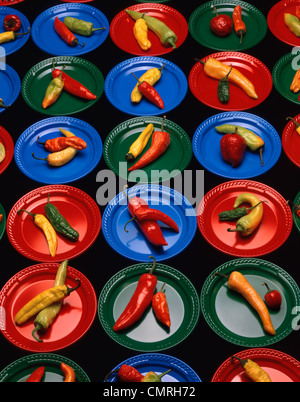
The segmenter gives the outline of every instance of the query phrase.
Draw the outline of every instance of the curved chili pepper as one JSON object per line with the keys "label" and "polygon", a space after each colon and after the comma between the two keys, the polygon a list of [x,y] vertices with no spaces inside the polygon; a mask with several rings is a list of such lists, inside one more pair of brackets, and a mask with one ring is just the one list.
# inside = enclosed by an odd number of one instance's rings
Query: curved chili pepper
{"label": "curved chili pepper", "polygon": [[41,137],[37,137],[37,142],[42,145],[44,145],[47,150],[51,152],[57,152],[62,150],[65,149],[70,146],[78,150],[82,150],[86,148],[87,146],[86,142],[80,138],[76,136],[72,136],[74,137],[59,137],[51,139],[46,140],[46,142],[40,142],[39,139]]}
{"label": "curved chili pepper", "polygon": [[62,21],[60,21],[58,17],[55,17],[54,24],[54,28],[57,34],[69,45],[73,47],[75,47],[77,45],[84,46],[85,44],[86,43],[80,44],[78,41],[78,39],[69,29]]}
{"label": "curved chili pepper", "polygon": [[141,222],[145,221],[154,220],[159,221],[165,224],[177,232],[179,232],[179,228],[176,222],[169,216],[163,212],[159,210],[150,208],[146,205],[145,207],[141,206],[140,208],[136,210],[136,219]]}
{"label": "curved chili pepper", "polygon": [[168,132],[163,131],[163,126],[166,116],[164,116],[161,128],[161,131],[155,131],[152,136],[152,141],[150,147],[135,164],[128,169],[128,171],[132,171],[138,169],[140,169],[148,165],[155,160],[160,156],[166,151],[170,144],[170,136]]}
{"label": "curved chili pepper", "polygon": [[0,98],[0,108],[8,108],[12,105],[5,105],[3,99]]}
{"label": "curved chili pepper", "polygon": [[32,373],[27,379],[26,382],[40,382],[43,376],[45,371],[45,367],[41,366],[43,367],[39,367],[35,370]]}
{"label": "curved chili pepper", "polygon": [[105,377],[105,382],[107,382],[109,377],[113,374],[117,372],[119,379],[123,382],[141,382],[144,376],[135,368],[129,365],[125,364],[122,364],[119,369],[109,372]]}
{"label": "curved chili pepper", "polygon": [[151,303],[156,284],[157,284],[157,277],[153,273],[155,268],[156,262],[154,257],[150,256],[154,261],[151,269],[149,273],[142,274],[139,280],[136,288],[130,300],[122,313],[113,326],[113,330],[117,332],[124,330],[130,327],[138,321],[142,316],[147,308]]}
{"label": "curved chili pepper", "polygon": [[166,297],[166,295],[163,291],[163,289],[165,285],[165,283],[164,283],[160,291],[156,293],[153,297],[152,302],[152,307],[156,317],[159,321],[168,327],[172,326],[171,325],[169,309]]}
{"label": "curved chili pepper", "polygon": [[142,95],[144,95],[146,99],[147,99],[162,110],[164,107],[164,103],[161,97],[154,87],[151,85],[146,81],[141,81],[132,73],[133,76],[137,79],[138,83],[138,89]]}
{"label": "curved chili pepper", "polygon": [[9,14],[11,15],[7,15],[4,19],[3,22],[5,30],[17,32],[21,27],[21,19],[18,17],[20,16]]}
{"label": "curved chili pepper", "polygon": [[47,88],[45,94],[42,104],[43,109],[45,109],[55,103],[60,96],[63,90],[64,84],[64,83],[61,77],[65,66],[63,66],[60,76],[56,78],[53,78]]}
{"label": "curved chili pepper", "polygon": [[239,5],[234,8],[232,17],[233,17],[234,26],[236,34],[240,37],[240,43],[242,43],[243,37],[245,35],[246,31],[246,26],[242,19],[242,9],[240,5]]}
{"label": "curved chili pepper", "polygon": [[63,362],[61,364],[61,369],[63,372],[65,376],[64,382],[75,382],[76,378],[76,376],[74,370],[69,366]]}
{"label": "curved chili pepper", "polygon": [[[73,95],[85,99],[90,100],[94,100],[98,97],[94,94],[82,84],[76,80],[74,79],[64,72],[63,72],[61,77],[64,83],[64,90]],[[52,77],[54,78],[59,77],[61,73],[60,69],[55,68],[54,63],[54,59],[53,61],[53,66]]]}
{"label": "curved chili pepper", "polygon": [[[149,241],[153,244],[157,246],[164,246],[168,245],[163,235],[161,228],[156,220],[145,220],[139,221],[137,220],[137,223],[142,232],[147,239]],[[148,205],[145,200],[139,197],[133,197],[128,199],[128,209],[133,219],[131,220],[136,219],[137,212],[141,207],[146,209]],[[126,224],[124,229],[126,230]],[[126,194],[127,198],[129,196]]]}

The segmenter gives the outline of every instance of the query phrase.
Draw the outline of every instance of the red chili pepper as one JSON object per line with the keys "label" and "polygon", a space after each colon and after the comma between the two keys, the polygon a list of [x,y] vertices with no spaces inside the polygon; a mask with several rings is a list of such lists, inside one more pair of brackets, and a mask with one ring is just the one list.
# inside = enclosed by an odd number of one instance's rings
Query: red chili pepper
{"label": "red chili pepper", "polygon": [[155,131],[152,136],[152,140],[150,148],[146,151],[144,155],[132,166],[127,171],[132,171],[138,169],[140,169],[149,164],[155,160],[164,153],[170,144],[170,136],[168,132],[163,131],[163,127],[164,121],[166,117],[164,115],[162,124],[161,131]]}
{"label": "red chili pepper", "polygon": [[268,306],[272,308],[277,309],[280,307],[282,300],[281,294],[276,290],[270,290],[270,289],[267,283],[265,283],[261,284],[267,287],[267,292],[265,296],[265,301]]}
{"label": "red chili pepper", "polygon": [[296,7],[295,13],[296,17],[300,19],[300,6],[299,5],[297,6]]}
{"label": "red chili pepper", "polygon": [[116,370],[112,371],[106,375],[105,380],[106,383],[111,374],[116,373],[118,374],[119,379],[123,382],[141,382],[144,376],[135,368],[131,366],[125,364],[121,365],[118,370]]}
{"label": "red chili pepper", "polygon": [[154,257],[148,257],[153,258],[154,262],[151,269],[149,273],[142,274],[139,279],[137,286],[130,300],[122,313],[115,323],[113,327],[114,332],[121,331],[126,329],[130,327],[134,324],[140,319],[147,308],[151,303],[156,284],[157,284],[157,279],[153,272],[155,268],[156,262]]}
{"label": "red chili pepper", "polygon": [[[61,77],[64,83],[64,89],[69,93],[75,96],[77,96],[84,99],[93,100],[97,99],[97,96],[94,94],[82,84],[81,83],[74,79],[64,72],[63,72]],[[52,74],[53,78],[59,77],[61,73],[60,69],[55,68],[54,64],[54,60],[53,62],[53,69]]]}
{"label": "red chili pepper", "polygon": [[233,11],[233,20],[234,24],[235,32],[240,38],[240,43],[242,43],[243,36],[245,35],[246,31],[246,26],[244,22],[242,20],[242,9],[240,5],[239,5],[235,7]]}
{"label": "red chili pepper", "polygon": [[63,371],[65,378],[64,377],[64,382],[75,382],[76,378],[76,376],[74,370],[69,366],[63,362],[61,364],[61,370]]}
{"label": "red chili pepper", "polygon": [[171,217],[159,210],[150,208],[147,204],[145,206],[141,206],[140,208],[136,210],[136,219],[140,222],[152,220],[160,221],[161,222],[168,226],[177,232],[179,232],[179,229],[177,224]]}
{"label": "red chili pepper", "polygon": [[3,214],[0,214],[0,224],[3,218]]}
{"label": "red chili pepper", "polygon": [[78,150],[82,150],[86,148],[88,146],[87,145],[85,141],[78,137],[74,136],[75,137],[59,137],[51,139],[46,140],[46,142],[40,142],[39,139],[40,137],[37,138],[37,142],[42,145],[44,145],[47,150],[51,152],[57,152],[67,148],[68,147],[72,147]]}
{"label": "red chili pepper", "polygon": [[169,307],[167,302],[166,295],[163,291],[163,289],[165,285],[165,282],[160,290],[161,291],[156,293],[153,297],[152,302],[152,307],[156,317],[159,321],[168,327],[170,327],[171,324],[169,311]]}
{"label": "red chili pepper", "polygon": [[297,216],[300,217],[300,205],[297,205],[293,204],[294,210]]}
{"label": "red chili pepper", "polygon": [[32,372],[32,374],[27,378],[26,382],[40,382],[43,376],[45,371],[45,367],[40,367],[38,368]]}
{"label": "red chili pepper", "polygon": [[69,45],[73,47],[77,45],[83,46],[86,44],[81,44],[78,42],[78,38],[74,36],[74,35],[65,24],[61,21],[60,21],[58,17],[55,17],[54,24],[54,28],[57,34]]}
{"label": "red chili pepper", "polygon": [[12,31],[17,32],[21,27],[21,19],[16,15],[7,15],[4,19],[3,23],[6,31]]}
{"label": "red chili pepper", "polygon": [[147,99],[162,110],[164,107],[164,103],[161,97],[154,87],[147,82],[145,81],[141,81],[132,73],[133,76],[137,79],[138,83],[138,89],[145,97]]}

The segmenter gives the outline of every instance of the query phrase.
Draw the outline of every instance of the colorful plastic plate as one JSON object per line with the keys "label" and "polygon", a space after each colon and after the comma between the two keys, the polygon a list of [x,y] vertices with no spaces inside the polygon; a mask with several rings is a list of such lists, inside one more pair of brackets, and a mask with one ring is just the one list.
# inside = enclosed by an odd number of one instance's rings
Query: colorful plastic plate
{"label": "colorful plastic plate", "polygon": [[2,216],[2,218],[0,222],[0,241],[3,236],[5,232],[6,224],[6,214],[4,209],[1,203],[0,204],[0,213]]}
{"label": "colorful plastic plate", "polygon": [[155,291],[159,292],[164,284],[164,291],[167,297],[170,313],[171,327],[167,328],[157,320],[151,308],[147,310],[139,322],[127,330],[120,332],[113,331],[113,325],[121,314],[128,303],[136,287],[138,281],[141,275],[148,272],[154,263],[151,263],[134,265],[123,269],[111,278],[104,287],[100,295],[98,303],[98,313],[100,321],[104,329],[110,337],[120,344],[128,348],[144,352],[153,352],[163,350],[172,347],[186,339],[196,326],[200,314],[199,303],[199,297],[193,285],[182,273],[171,267],[160,264],[155,264],[155,275],[158,281]]}
{"label": "colorful plastic plate", "polygon": [[[115,16],[110,25],[110,33],[112,41],[120,48],[125,51],[132,54],[142,56],[156,56],[169,53],[174,50],[172,46],[165,46],[161,43],[159,38],[155,33],[150,30],[148,32],[148,38],[151,43],[151,47],[149,50],[145,51],[141,49],[136,40],[133,33],[133,29],[135,22],[127,13],[125,9]],[[183,15],[173,8],[168,6],[158,4],[154,4],[151,2],[128,7],[128,9],[140,12],[141,13],[147,13],[147,15],[152,16],[165,23],[177,36],[176,48],[180,47],[184,42],[188,34],[188,25],[186,20]]]}
{"label": "colorful plastic plate", "polygon": [[[18,16],[21,20],[21,26],[17,33],[23,33],[27,32],[30,27],[30,23],[26,16],[22,13],[16,9],[9,7],[0,7],[1,32],[5,31],[4,30],[2,22],[5,17],[12,14]],[[13,41],[1,44],[0,52],[0,56],[7,56],[17,51],[25,45],[30,37],[30,33],[19,36]],[[4,50],[5,54],[1,54]]]}
{"label": "colorful plastic plate", "polygon": [[273,35],[279,40],[292,46],[300,46],[300,38],[297,38],[289,29],[285,24],[284,19],[284,13],[288,13],[295,14],[296,6],[299,6],[299,1],[295,0],[282,0],[275,4],[270,10],[267,16],[267,20],[268,26]]}
{"label": "colorful plastic plate", "polygon": [[292,52],[287,54],[278,60],[273,69],[272,73],[274,85],[276,89],[282,96],[290,101],[299,105],[300,103],[299,96],[299,92],[295,93],[290,90],[290,86],[297,71],[298,70],[297,59],[296,55]]}
{"label": "colorful plastic plate", "polygon": [[14,143],[11,136],[10,135],[7,131],[7,130],[0,126],[0,141],[3,145],[5,149],[6,155],[5,153],[5,158],[0,164],[0,175],[5,171],[10,164],[12,159],[14,155]]}
{"label": "colorful plastic plate", "polygon": [[206,105],[216,109],[228,111],[246,110],[255,107],[264,101],[269,95],[272,89],[273,83],[271,74],[267,67],[260,61],[252,56],[244,53],[236,52],[221,52],[206,56],[201,60],[205,62],[210,57],[215,58],[225,64],[231,65],[236,68],[247,78],[253,83],[259,99],[250,98],[241,88],[234,84],[230,84],[230,98],[228,104],[223,104],[218,100],[217,92],[218,80],[211,78],[205,74],[202,63],[198,62],[194,65],[190,72],[188,79],[190,89],[193,94],[198,100]]}
{"label": "colorful plastic plate", "polygon": [[0,372],[0,382],[25,382],[32,372],[41,366],[45,367],[45,372],[41,382],[64,382],[64,376],[60,368],[61,362],[63,362],[74,369],[76,377],[76,382],[90,382],[90,379],[79,365],[68,358],[60,355],[48,353],[40,353],[36,354],[30,355],[21,358],[13,362]]}
{"label": "colorful plastic plate", "polygon": [[14,5],[22,2],[25,0],[1,0],[0,6],[5,6]]}
{"label": "colorful plastic plate", "polygon": [[[20,94],[21,86],[21,82],[19,76],[16,71],[7,64],[0,62],[0,78],[1,98],[4,104],[8,106],[12,105],[16,100]],[[0,108],[0,113],[6,110],[6,108]]]}
{"label": "colorful plastic plate", "polygon": [[[139,181],[139,183],[147,183],[162,182],[176,176],[186,168],[190,162],[192,157],[192,147],[190,139],[186,132],[176,124],[168,120],[164,121],[163,129],[170,134],[171,142],[166,152],[158,159],[140,171],[141,177],[137,180],[136,173],[132,174],[126,170],[138,160],[140,156],[133,162],[126,162],[125,157],[132,143],[137,139],[140,134],[148,124],[153,123],[155,132],[161,130],[162,118],[158,117],[137,117],[126,121],[114,128],[106,138],[103,149],[103,153],[105,161],[109,168],[116,174],[130,181]],[[148,150],[151,144],[151,137],[144,151],[141,155]],[[124,163],[124,168],[120,168]]]}
{"label": "colorful plastic plate", "polygon": [[[22,197],[13,207],[8,215],[7,224],[7,233],[10,241],[17,251],[26,257],[36,261],[47,262],[55,262],[73,258],[85,252],[95,241],[100,231],[101,225],[101,215],[98,206],[90,196],[79,189],[69,186],[51,185],[34,189]],[[25,209],[32,213],[44,213],[44,207],[47,202],[48,194],[50,194],[50,201],[58,208],[60,212],[67,220],[71,226],[79,232],[79,238],[76,242],[72,242],[58,234],[58,246],[55,258],[50,256],[46,239],[42,231],[34,225],[32,217],[24,212],[19,215],[16,213],[20,209]]]}
{"label": "colorful plastic plate", "polygon": [[[219,0],[215,1],[210,1],[199,6],[191,15],[188,22],[189,30],[193,38],[202,45],[208,48],[221,51],[225,50],[242,51],[253,47],[263,40],[267,32],[267,22],[265,17],[261,11],[249,3],[237,0]],[[240,39],[235,33],[234,28],[228,36],[224,37],[220,37],[213,33],[210,28],[210,22],[216,15],[213,6],[216,7],[218,14],[222,14],[229,15],[232,19],[232,12],[237,5],[242,6],[242,17],[247,27],[247,31],[240,44]]]}
{"label": "colorful plastic plate", "polygon": [[[89,5],[72,3],[64,3],[50,8],[41,13],[35,20],[32,26],[32,38],[37,47],[49,54],[57,56],[73,56],[86,54],[98,48],[107,38],[109,34],[109,23],[105,15],[98,9]],[[62,38],[54,31],[54,21],[57,16],[62,22],[65,16],[72,17],[90,22],[92,22],[95,28],[101,27],[105,27],[105,29],[94,32],[90,37],[75,35],[78,39],[79,43],[84,45],[71,46],[64,42]]]}
{"label": "colorful plastic plate", "polygon": [[149,1],[139,0],[135,0],[133,1],[144,3],[162,3],[170,1],[171,0],[155,0]]}
{"label": "colorful plastic plate", "polygon": [[[210,328],[222,338],[229,342],[245,347],[260,347],[270,345],[283,339],[289,335],[293,330],[293,321],[295,317],[292,313],[293,307],[299,305],[300,298],[298,286],[292,277],[280,267],[270,262],[259,259],[236,259],[225,263],[213,271],[206,280],[201,291],[201,295],[200,299],[203,315]],[[256,312],[240,294],[229,289],[227,283],[227,279],[220,275],[216,276],[213,274],[218,273],[229,276],[232,271],[241,272],[263,299],[266,292],[266,287],[261,284],[265,282],[273,289],[278,290],[282,296],[282,302],[279,310],[275,310],[269,309],[272,322],[276,332],[274,336],[267,334],[264,330],[260,319]]]}
{"label": "colorful plastic plate", "polygon": [[[116,66],[110,71],[105,80],[105,92],[108,99],[115,107],[121,111],[130,115],[143,116],[161,115],[173,109],[179,105],[185,97],[187,92],[188,86],[187,80],[182,70],[174,64],[168,60],[156,57],[138,57],[127,59]],[[164,102],[164,109],[160,109],[149,101],[143,97],[140,103],[136,104],[131,102],[131,93],[137,82],[136,78],[130,73],[134,73],[139,79],[145,72],[151,68],[161,68],[165,63],[160,80],[155,85],[155,89],[157,90]]]}
{"label": "colorful plastic plate", "polygon": [[[281,139],[283,149],[286,155],[290,160],[292,162],[298,167],[300,167],[300,136],[296,131],[296,127],[293,121],[290,120],[286,125],[283,131]],[[300,122],[300,115],[296,115],[298,116],[292,116],[295,121]]]}
{"label": "colorful plastic plate", "polygon": [[[15,161],[20,170],[28,177],[38,182],[48,184],[59,184],[68,183],[81,178],[88,174],[97,166],[102,155],[102,141],[100,136],[94,128],[82,120],[70,117],[52,117],[35,123],[23,132],[15,144]],[[70,131],[77,136],[81,138],[87,143],[87,147],[77,153],[73,159],[63,166],[51,166],[47,161],[35,159],[32,155],[39,158],[46,158],[49,154],[45,147],[37,142],[38,136],[40,142],[44,142],[48,139],[59,137],[64,135],[60,132],[59,128],[65,129]]]}
{"label": "colorful plastic plate", "polygon": [[[242,351],[234,355],[244,360],[248,358],[254,361],[265,371],[269,374],[272,382],[300,382],[300,363],[295,358],[280,351],[272,349],[256,348]],[[212,378],[212,382],[251,382],[251,381],[236,358],[232,364],[230,356],[217,370]]]}
{"label": "colorful plastic plate", "polygon": [[[174,357],[165,354],[153,353],[137,355],[128,359],[127,359],[114,368],[112,371],[118,370],[122,364],[126,364],[134,367],[140,372],[144,375],[151,371],[155,372],[156,374],[160,374],[165,372],[170,369],[172,370],[162,378],[162,382],[201,382],[201,380],[195,371],[184,362]],[[119,382],[118,378],[117,373],[113,373],[107,380],[109,382]]]}
{"label": "colorful plastic plate", "polygon": [[[300,218],[295,212],[293,207],[292,210],[294,223],[298,231],[300,232]],[[296,205],[300,205],[300,191],[296,196],[293,202]]]}
{"label": "colorful plastic plate", "polygon": [[[268,122],[256,115],[244,112],[228,112],[218,114],[209,118],[199,125],[194,134],[193,141],[193,149],[195,157],[204,168],[217,175],[233,179],[245,179],[261,175],[273,167],[279,159],[281,152],[281,140],[276,130]],[[237,167],[233,167],[228,163],[223,160],[220,148],[220,141],[223,135],[217,132],[215,127],[224,124],[232,124],[244,127],[252,131],[263,139],[265,143],[263,154],[263,165],[262,167],[259,153],[246,150],[242,163]]]}
{"label": "colorful plastic plate", "polygon": [[150,255],[154,256],[157,262],[175,256],[187,247],[194,237],[197,225],[195,212],[188,200],[178,192],[167,187],[156,185],[137,185],[127,190],[128,197],[139,196],[148,202],[149,206],[162,211],[170,216],[175,220],[179,227],[179,234],[166,227],[161,229],[168,244],[167,246],[160,247],[150,244],[137,226],[135,222],[131,222],[127,227],[128,233],[124,229],[124,225],[132,218],[127,207],[127,200],[123,192],[116,196],[107,206],[103,215],[103,233],[106,240],[114,250],[127,258],[141,262],[148,262]]}
{"label": "colorful plastic plate", "polygon": [[97,300],[94,289],[88,279],[80,272],[69,266],[68,267],[66,285],[71,288],[77,286],[76,278],[81,280],[81,286],[64,300],[62,308],[53,325],[43,334],[36,333],[37,337],[43,340],[43,342],[36,341],[32,336],[32,331],[34,328],[33,319],[29,320],[21,326],[17,326],[14,321],[15,314],[30,300],[36,295],[45,290],[52,287],[59,264],[57,263],[45,263],[28,267],[20,271],[5,284],[0,293],[0,301],[1,309],[6,312],[5,317],[5,330],[1,332],[8,340],[16,346],[22,349],[33,352],[49,352],[64,348],[71,345],[82,337],[87,332],[94,320],[97,309]]}
{"label": "colorful plastic plate", "polygon": [[57,101],[45,110],[42,106],[42,102],[47,88],[52,79],[53,62],[53,58],[44,60],[33,67],[27,72],[22,81],[22,87],[21,92],[24,100],[32,109],[40,113],[55,116],[69,115],[80,112],[94,105],[99,99],[103,93],[104,89],[104,78],[100,70],[93,64],[85,59],[74,57],[62,57],[55,57],[55,67],[61,70],[64,64],[65,66],[64,72],[88,88],[93,93],[97,96],[97,100],[86,100],[75,96],[65,91],[63,91]]}
{"label": "colorful plastic plate", "polygon": [[[232,255],[242,257],[254,257],[263,255],[272,252],[282,245],[290,235],[293,223],[291,211],[285,199],[276,191],[270,187],[262,183],[248,180],[238,180],[223,183],[208,192],[199,204],[197,216],[198,222],[198,227],[204,238],[214,247],[220,251]],[[249,192],[257,196],[263,202],[263,217],[259,226],[252,234],[247,237],[243,237],[238,233],[228,232],[227,229],[236,227],[236,222],[219,222],[219,212],[233,209],[234,202],[238,195],[245,192]]]}

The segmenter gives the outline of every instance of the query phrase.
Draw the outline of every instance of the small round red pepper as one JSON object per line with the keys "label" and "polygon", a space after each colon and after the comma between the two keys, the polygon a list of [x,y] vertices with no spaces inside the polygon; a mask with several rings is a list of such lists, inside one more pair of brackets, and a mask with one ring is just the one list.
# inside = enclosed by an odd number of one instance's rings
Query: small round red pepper
{"label": "small round red pepper", "polygon": [[19,17],[19,16],[11,14],[12,15],[7,15],[4,19],[3,24],[6,31],[12,31],[17,32],[21,27],[21,20]]}
{"label": "small round red pepper", "polygon": [[268,306],[274,309],[278,309],[280,307],[282,300],[281,294],[276,290],[271,290],[268,285],[267,283],[265,283],[261,284],[267,287],[267,292],[265,296],[265,301]]}

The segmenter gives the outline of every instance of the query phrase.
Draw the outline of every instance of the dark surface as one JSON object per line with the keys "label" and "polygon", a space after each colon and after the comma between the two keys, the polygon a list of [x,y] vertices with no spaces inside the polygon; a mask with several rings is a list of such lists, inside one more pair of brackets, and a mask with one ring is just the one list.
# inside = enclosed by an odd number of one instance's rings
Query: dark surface
{"label": "dark surface", "polygon": [[[223,340],[211,330],[202,315],[194,331],[187,339],[177,346],[161,352],[181,359],[195,370],[204,382],[210,382],[213,375],[221,363],[231,355],[244,349]],[[75,344],[63,350],[56,352],[70,358],[82,367],[93,382],[102,381],[106,373],[122,361],[139,353],[119,345],[107,336],[96,316],[93,324],[88,333]],[[191,281],[199,293],[206,278],[219,265],[234,258],[216,250],[205,241],[197,229],[193,242],[179,256],[163,262],[184,273]],[[96,243],[81,256],[70,261],[70,265],[81,271],[91,281],[98,297],[105,283],[116,273],[125,267],[135,263],[117,254],[106,242],[101,232]],[[283,151],[278,163],[267,173],[255,179],[276,189],[286,199],[293,199],[299,190],[299,169],[290,162]],[[189,91],[179,107],[168,113],[167,118],[181,126],[191,138],[201,122],[219,112],[202,105]],[[91,108],[74,116],[89,122],[99,133],[103,142],[111,130],[121,122],[133,117],[120,112],[111,105],[103,94],[100,100]],[[21,196],[41,185],[24,176],[19,170],[13,160],[10,166],[1,176],[0,201],[8,214],[11,208]],[[285,99],[274,88],[266,101],[254,109],[247,111],[257,114],[273,125],[280,135],[286,123],[285,117],[299,114],[299,107]],[[24,130],[37,121],[46,117],[28,108],[21,95],[11,108],[0,115],[0,123],[11,135],[15,143]],[[299,232],[293,227],[290,237],[279,249],[261,258],[277,264],[285,270],[299,283],[298,250]],[[113,66],[133,56],[120,50],[109,37],[104,44],[94,51],[82,57],[97,65],[105,78]],[[186,42],[175,51],[163,56],[176,64],[183,70],[187,77],[194,64],[194,57],[201,58],[216,51],[202,47],[189,34]],[[15,274],[20,270],[35,263],[16,252],[5,234],[0,244],[2,260],[0,282],[0,288]],[[264,40],[258,45],[245,52],[261,60],[271,71],[277,60],[290,51],[291,47],[278,41],[269,30]],[[21,50],[7,57],[7,63],[17,71],[21,79],[31,67],[49,56],[38,49],[31,38]],[[39,1],[28,0],[13,7],[24,13],[32,24],[36,17],[47,8],[62,3],[58,1]],[[99,171],[107,168],[102,158],[96,169],[86,177],[70,184],[86,192],[95,199],[97,190],[101,184],[97,182],[96,176]],[[0,337],[0,370],[27,353]],[[87,4],[98,8],[104,13],[110,22],[117,13],[128,6],[139,3],[132,1],[96,1]],[[286,338],[271,347],[291,355],[300,361],[299,342],[299,333],[295,330]],[[201,2],[190,0],[173,0],[163,4],[176,8],[188,20],[192,12]],[[205,171],[205,193],[217,185],[227,180]],[[275,1],[250,1],[266,15]],[[194,157],[188,168],[195,171],[202,169]],[[105,207],[99,206],[102,214]]]}

